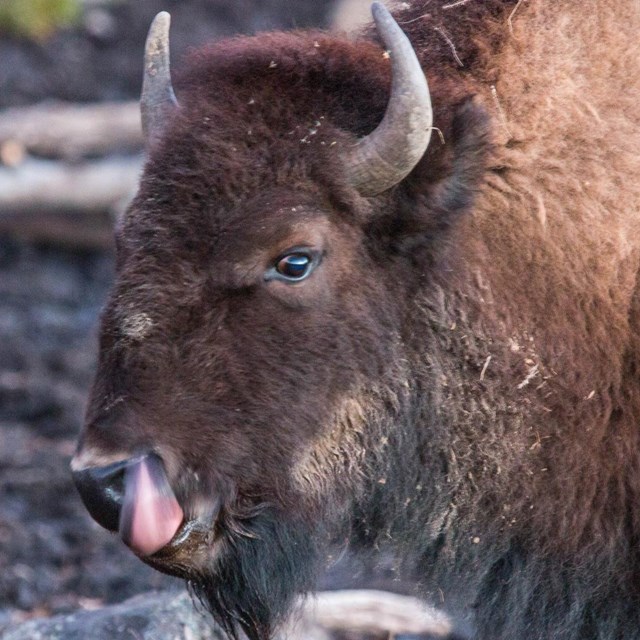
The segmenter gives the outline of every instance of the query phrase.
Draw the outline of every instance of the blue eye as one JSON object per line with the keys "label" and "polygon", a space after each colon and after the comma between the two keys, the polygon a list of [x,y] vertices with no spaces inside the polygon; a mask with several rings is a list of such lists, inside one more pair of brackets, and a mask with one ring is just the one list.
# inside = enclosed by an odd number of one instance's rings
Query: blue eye
{"label": "blue eye", "polygon": [[295,281],[302,280],[311,272],[313,264],[312,257],[304,253],[292,253],[286,255],[279,259],[275,266],[276,272],[285,279]]}
{"label": "blue eye", "polygon": [[317,248],[305,246],[292,247],[278,257],[265,272],[264,277],[265,281],[277,280],[287,283],[294,284],[303,281],[313,273],[315,269],[319,266],[323,258],[323,252]]}

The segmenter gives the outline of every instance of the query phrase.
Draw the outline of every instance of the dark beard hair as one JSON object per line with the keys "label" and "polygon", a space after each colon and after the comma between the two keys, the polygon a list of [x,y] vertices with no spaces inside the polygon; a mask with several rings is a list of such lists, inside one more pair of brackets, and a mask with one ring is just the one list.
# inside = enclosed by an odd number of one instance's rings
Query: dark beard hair
{"label": "dark beard hair", "polygon": [[269,640],[277,626],[286,619],[297,596],[308,592],[314,588],[321,563],[319,559],[322,536],[305,522],[265,509],[245,525],[228,514],[220,518],[221,548],[209,568],[190,581],[191,590],[210,612],[217,623],[234,640],[240,640],[239,630],[243,630],[249,640]]}

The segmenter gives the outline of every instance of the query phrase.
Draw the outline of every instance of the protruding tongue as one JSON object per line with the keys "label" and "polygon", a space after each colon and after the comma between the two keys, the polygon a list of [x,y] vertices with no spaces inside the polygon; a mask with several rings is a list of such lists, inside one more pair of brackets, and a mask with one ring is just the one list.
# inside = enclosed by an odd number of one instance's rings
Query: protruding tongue
{"label": "protruding tongue", "polygon": [[151,555],[166,545],[173,537],[183,521],[184,514],[170,486],[160,459],[153,455],[149,455],[129,466],[126,471],[125,480],[125,491],[119,526],[120,534],[125,543],[138,553],[144,555]]}

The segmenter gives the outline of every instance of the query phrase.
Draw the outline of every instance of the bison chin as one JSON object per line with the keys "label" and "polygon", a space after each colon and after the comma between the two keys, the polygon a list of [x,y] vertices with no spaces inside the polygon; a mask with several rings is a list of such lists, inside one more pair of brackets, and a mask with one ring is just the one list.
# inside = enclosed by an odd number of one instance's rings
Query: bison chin
{"label": "bison chin", "polygon": [[250,530],[224,531],[220,551],[206,568],[200,571],[198,576],[190,579],[189,583],[195,594],[211,613],[215,620],[232,639],[238,640],[241,629],[250,640],[269,640],[280,623],[284,622],[292,607],[297,596],[309,592],[315,585],[318,571],[321,567],[321,541],[317,530],[300,520],[290,521],[288,517],[269,510],[263,512],[251,522]]}

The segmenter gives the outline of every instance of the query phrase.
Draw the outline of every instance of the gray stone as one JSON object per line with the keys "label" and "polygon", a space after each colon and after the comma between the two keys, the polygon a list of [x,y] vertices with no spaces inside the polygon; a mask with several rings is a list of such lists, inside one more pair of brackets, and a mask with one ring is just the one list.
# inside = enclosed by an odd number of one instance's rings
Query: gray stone
{"label": "gray stone", "polygon": [[166,640],[221,640],[225,637],[215,626],[207,615],[197,610],[190,596],[184,591],[176,592],[156,592],[136,596],[120,604],[93,611],[81,611],[68,615],[33,620],[10,627],[0,633],[1,640]]}
{"label": "gray stone", "polygon": [[[169,592],[152,592],[136,596],[122,603],[91,611],[79,611],[72,614],[32,620],[0,629],[0,640],[227,640],[226,636],[205,612],[196,607],[190,595],[184,591]],[[331,635],[302,616],[294,619],[289,627],[281,631],[275,640],[330,640]]]}

